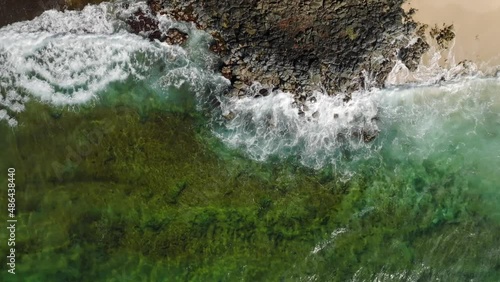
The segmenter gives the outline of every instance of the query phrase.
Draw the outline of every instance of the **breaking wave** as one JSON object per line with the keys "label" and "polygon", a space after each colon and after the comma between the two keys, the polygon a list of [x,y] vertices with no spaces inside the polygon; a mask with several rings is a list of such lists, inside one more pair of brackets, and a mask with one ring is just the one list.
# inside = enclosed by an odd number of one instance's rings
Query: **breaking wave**
{"label": "breaking wave", "polygon": [[196,90],[207,84],[227,84],[222,77],[206,70],[205,65],[213,63],[213,58],[206,54],[199,54],[207,37],[205,33],[191,29],[189,25],[177,23],[164,16],[160,16],[160,29],[165,30],[173,26],[184,30],[192,35],[193,43],[185,48],[169,45],[156,41],[151,42],[127,31],[125,20],[139,8],[145,8],[145,3],[141,2],[129,5],[107,3],[86,6],[82,11],[48,11],[31,21],[15,23],[0,29],[0,120],[5,120],[12,126],[18,125],[14,115],[23,111],[26,103],[32,98],[57,106],[78,105],[94,100],[114,82],[121,82],[126,80],[147,81],[157,86],[159,92],[166,94],[165,89],[170,86],[179,87],[186,82],[191,83]]}
{"label": "breaking wave", "polygon": [[[446,149],[451,144],[461,147],[466,145],[474,147],[475,142],[469,138],[487,130],[491,134],[499,134],[494,123],[499,123],[500,101],[500,81],[496,78],[482,79],[472,78],[431,86],[402,86],[362,93],[354,93],[351,100],[346,103],[339,97],[331,97],[317,93],[313,102],[306,102],[308,110],[304,116],[298,115],[298,109],[293,106],[293,98],[289,93],[275,92],[266,97],[233,99],[224,104],[226,113],[234,116],[215,132],[223,140],[232,147],[244,149],[253,159],[265,160],[271,156],[289,157],[296,156],[302,164],[318,169],[330,164],[344,173],[352,173],[352,168],[361,160],[380,158],[382,154],[391,154],[390,159],[412,156],[422,158]],[[367,136],[378,135],[374,141],[366,140]]]}
{"label": "breaking wave", "polygon": [[378,112],[375,93],[356,93],[350,102],[345,103],[341,96],[331,97],[317,92],[305,105],[308,109],[303,115],[299,115],[297,107],[293,103],[293,98],[291,94],[276,91],[265,97],[257,98],[249,97],[241,99],[232,99],[223,105],[226,114],[233,114],[234,118],[227,122],[223,128],[217,132],[218,136],[227,143],[234,147],[242,148],[253,158],[262,161],[273,155],[284,157],[297,154],[301,162],[305,165],[316,168],[322,167],[333,159],[341,159],[345,157],[346,152],[341,149],[358,150],[369,149],[370,145],[366,143],[365,139],[376,135],[378,131]]}

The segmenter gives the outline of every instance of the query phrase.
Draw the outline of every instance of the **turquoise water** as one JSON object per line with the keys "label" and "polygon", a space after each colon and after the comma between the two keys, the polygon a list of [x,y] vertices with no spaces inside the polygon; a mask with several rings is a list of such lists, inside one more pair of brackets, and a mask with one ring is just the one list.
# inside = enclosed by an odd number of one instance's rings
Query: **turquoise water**
{"label": "turquoise water", "polygon": [[[123,20],[135,7],[125,10],[119,5],[88,6],[83,12],[48,12],[37,19],[0,29],[0,120],[1,172],[15,166],[19,221],[17,275],[13,277],[2,268],[2,281],[443,281],[498,281],[500,277],[500,174],[500,78],[466,77],[434,86],[405,85],[355,94],[347,105],[340,98],[315,93],[317,103],[309,103],[305,117],[298,116],[289,93],[274,92],[267,97],[235,99],[223,95],[229,82],[211,70],[218,60],[208,52],[209,35],[162,17],[162,28],[176,26],[191,34],[188,44],[182,47],[150,42],[125,31]],[[363,133],[378,133],[376,140],[363,142]],[[231,111],[236,115],[231,121],[222,117]],[[1,186],[6,187],[6,173],[0,176]],[[6,242],[7,232],[0,232],[0,241]],[[0,201],[7,203],[6,194],[2,193]],[[5,244],[0,253],[8,253]]]}

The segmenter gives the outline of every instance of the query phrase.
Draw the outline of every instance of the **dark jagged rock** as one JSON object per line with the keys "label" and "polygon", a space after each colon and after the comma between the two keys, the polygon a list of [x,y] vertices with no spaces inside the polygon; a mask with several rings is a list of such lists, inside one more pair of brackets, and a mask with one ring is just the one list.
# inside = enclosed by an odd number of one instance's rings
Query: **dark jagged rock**
{"label": "dark jagged rock", "polygon": [[158,40],[166,43],[172,45],[182,45],[187,41],[188,37],[187,33],[183,32],[176,28],[171,28],[165,33],[162,32],[159,27],[159,22],[155,15],[159,10],[159,2],[155,1],[148,1],[148,5],[151,10],[146,12],[140,9],[127,19],[127,22],[132,32],[141,35],[150,39],[151,40]]}
{"label": "dark jagged rock", "polygon": [[227,55],[228,50],[225,42],[223,37],[222,36],[219,32],[211,32],[211,34],[214,40],[211,42],[210,47],[209,47],[211,51],[222,56]]}
{"label": "dark jagged rock", "polygon": [[264,97],[269,95],[270,94],[268,89],[263,88],[259,90],[259,94],[262,96],[264,96]]}
{"label": "dark jagged rock", "polygon": [[[256,1],[248,0],[207,0],[203,1],[185,0],[161,1],[162,7],[161,13],[166,13],[178,20],[195,22],[199,28],[209,29],[215,35],[211,50],[223,56],[225,77],[231,77],[233,84],[232,95],[243,96],[249,87],[255,80],[266,86],[292,92],[303,92],[309,95],[314,90],[326,89],[329,94],[346,93],[374,86],[382,87],[399,54],[413,69],[425,47],[422,40],[408,48],[410,40],[416,36],[417,24],[400,8],[404,0],[283,0],[279,1],[267,0]],[[410,55],[411,50],[417,50],[416,54]]]}
{"label": "dark jagged rock", "polygon": [[148,0],[147,3],[148,6],[153,14],[156,15],[161,9],[161,1],[159,0]]}
{"label": "dark jagged rock", "polygon": [[430,48],[429,44],[425,42],[422,38],[418,38],[417,41],[409,46],[402,48],[399,53],[399,57],[403,63],[407,66],[410,71],[415,71],[419,64],[421,56]]}
{"label": "dark jagged rock", "polygon": [[165,42],[172,45],[181,45],[185,43],[183,42],[186,42],[188,38],[188,34],[181,31],[175,28],[172,28],[167,31],[166,36]]}
{"label": "dark jagged rock", "polygon": [[448,44],[455,38],[454,27],[453,25],[446,26],[442,26],[444,27],[440,29],[436,26],[431,29],[430,34],[431,37],[436,40],[436,41],[439,46],[440,47],[444,49],[448,48]]}
{"label": "dark jagged rock", "polygon": [[198,28],[202,29],[206,29],[206,26],[202,25],[198,20],[198,15],[195,11],[194,6],[195,1],[178,1],[167,4],[165,0],[160,0],[161,5],[162,9],[158,12],[161,14],[167,14],[177,20],[179,21],[194,22]]}
{"label": "dark jagged rock", "polygon": [[227,66],[223,66],[221,70],[222,75],[229,80],[232,80],[233,77],[232,76],[231,68]]}
{"label": "dark jagged rock", "polygon": [[[177,20],[195,23],[198,28],[207,30],[215,38],[209,49],[222,57],[223,64],[219,69],[223,71],[224,76],[231,80],[233,87],[232,95],[243,96],[254,81],[258,81],[267,88],[295,92],[303,92],[309,95],[314,90],[326,90],[329,94],[346,93],[375,86],[381,87],[397,59],[401,59],[410,70],[414,70],[427,47],[424,37],[425,26],[419,25],[411,19],[414,9],[405,14],[401,6],[404,0],[239,0],[146,0],[150,11],[137,11],[128,21],[132,31],[154,40],[167,40],[167,35],[159,32],[156,14],[167,14]],[[453,26],[446,26],[442,29],[434,28],[430,33],[443,48],[454,38]],[[86,2],[96,3],[102,0],[74,0],[65,3],[77,3],[76,7],[81,7]],[[58,3],[64,0],[40,0],[39,3]],[[415,37],[421,37],[414,44],[410,44]]]}

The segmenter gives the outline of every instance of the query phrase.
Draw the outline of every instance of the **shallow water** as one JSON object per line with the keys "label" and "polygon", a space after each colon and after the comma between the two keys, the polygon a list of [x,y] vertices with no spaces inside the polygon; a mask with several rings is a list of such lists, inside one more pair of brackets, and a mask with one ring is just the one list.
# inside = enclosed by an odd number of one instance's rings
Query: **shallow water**
{"label": "shallow water", "polygon": [[[222,95],[229,82],[211,70],[217,60],[207,50],[208,35],[163,17],[163,29],[174,25],[190,33],[190,42],[182,48],[151,42],[126,32],[123,20],[134,8],[124,9],[120,5],[102,4],[77,12],[48,12],[33,21],[20,23],[0,29],[0,118],[1,172],[15,166],[18,204],[17,275],[13,278],[3,270],[2,281],[101,281],[232,281],[236,280],[337,281],[497,281],[500,277],[500,197],[498,168],[500,164],[500,79],[467,77],[434,86],[396,85],[389,89],[356,93],[347,105],[339,98],[317,93],[304,118],[297,115],[290,94],[275,92],[263,98],[230,99]],[[366,144],[363,134],[377,132],[379,137]],[[229,121],[222,116],[233,110],[235,118]],[[4,188],[7,182],[5,173],[0,179]]]}

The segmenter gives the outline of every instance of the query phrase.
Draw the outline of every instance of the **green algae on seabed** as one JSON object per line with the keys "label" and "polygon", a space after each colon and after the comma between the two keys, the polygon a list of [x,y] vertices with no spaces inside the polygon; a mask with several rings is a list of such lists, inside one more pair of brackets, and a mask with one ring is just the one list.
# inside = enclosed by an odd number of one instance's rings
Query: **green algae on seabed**
{"label": "green algae on seabed", "polygon": [[[56,109],[34,102],[18,117],[20,126],[12,129],[0,124],[2,152],[0,171],[16,167],[18,213],[16,277],[1,272],[2,281],[139,281],[301,281],[307,279],[321,281],[371,280],[394,281],[411,280],[428,281],[438,279],[458,281],[469,279],[493,281],[500,276],[498,237],[500,230],[498,218],[484,213],[481,206],[482,196],[467,191],[468,184],[461,168],[438,158],[421,163],[407,163],[399,172],[386,164],[367,163],[357,169],[361,172],[346,183],[339,182],[331,167],[318,172],[301,167],[293,160],[272,160],[266,163],[254,162],[220,144],[203,125],[188,96],[176,104],[141,89],[132,90],[142,92],[140,98],[126,94],[118,99],[104,98],[93,107],[81,107],[77,109]],[[6,254],[6,244],[1,244],[0,253]],[[6,194],[1,193],[0,202],[6,203]],[[1,185],[5,187],[6,179],[1,175]],[[2,231],[0,238],[4,243],[6,234]]]}
{"label": "green algae on seabed", "polygon": [[[13,130],[1,128],[11,149],[17,143],[17,150],[7,150],[7,162],[1,166],[16,166],[19,198],[19,272],[42,280],[53,279],[84,280],[107,279],[132,268],[122,268],[123,253],[141,257],[152,267],[158,261],[165,261],[160,267],[168,269],[161,277],[169,280],[218,276],[209,266],[213,263],[238,272],[243,271],[241,263],[248,259],[255,260],[256,266],[248,261],[247,270],[249,277],[258,276],[258,267],[263,274],[269,263],[293,263],[294,256],[284,254],[308,251],[329,229],[326,224],[314,224],[318,212],[327,215],[331,204],[337,202],[338,195],[305,177],[296,177],[294,168],[272,167],[249,162],[241,158],[228,166],[199,142],[195,134],[193,117],[184,113],[151,112],[145,119],[128,107],[110,108],[97,106],[90,111],[82,109],[78,112],[63,110],[59,118],[52,117],[48,107],[33,103],[28,111],[38,114],[20,116],[20,126]],[[102,132],[96,143],[84,141],[88,132]],[[293,241],[302,242],[300,246],[291,247]],[[114,260],[118,260],[120,267],[112,267]],[[84,156],[80,159],[73,154],[82,152]]]}

